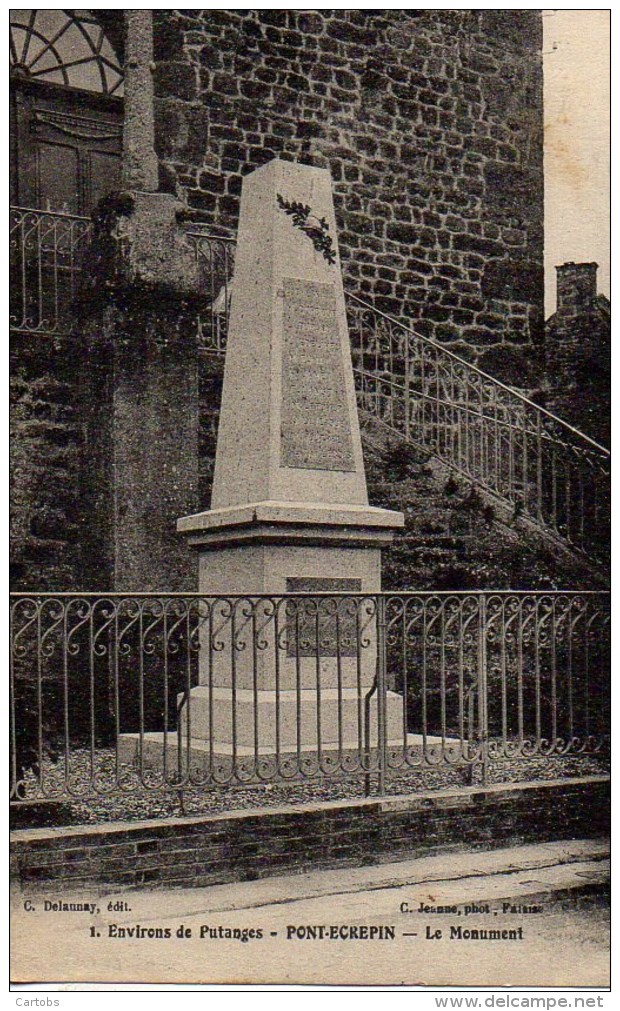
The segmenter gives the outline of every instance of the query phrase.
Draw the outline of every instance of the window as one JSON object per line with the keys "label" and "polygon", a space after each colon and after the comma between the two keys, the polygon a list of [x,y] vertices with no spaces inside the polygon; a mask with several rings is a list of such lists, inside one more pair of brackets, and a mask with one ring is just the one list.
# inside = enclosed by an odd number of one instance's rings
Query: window
{"label": "window", "polygon": [[66,87],[109,95],[121,96],[123,91],[123,76],[121,66],[103,29],[88,11],[39,10],[12,10],[10,26],[10,55],[12,75],[19,78],[62,85]]}

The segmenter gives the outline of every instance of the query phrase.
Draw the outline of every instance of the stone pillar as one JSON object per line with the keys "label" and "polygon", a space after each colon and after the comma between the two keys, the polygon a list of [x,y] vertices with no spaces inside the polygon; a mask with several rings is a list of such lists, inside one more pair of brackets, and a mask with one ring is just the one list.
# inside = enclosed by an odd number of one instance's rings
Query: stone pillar
{"label": "stone pillar", "polygon": [[124,95],[123,169],[123,181],[125,189],[155,192],[158,188],[158,161],[154,145],[153,58],[153,37],[152,10],[125,10],[126,44]]}
{"label": "stone pillar", "polygon": [[81,499],[83,510],[83,588],[134,592],[186,590],[191,584],[191,564],[174,533],[178,512],[198,507],[199,431],[197,320],[201,305],[201,280],[194,246],[188,241],[183,222],[188,209],[173,195],[158,192],[158,161],[154,146],[152,10],[126,10],[127,27],[123,161],[124,191],[105,198],[94,211],[95,231],[81,311],[87,348],[83,387],[86,446]]}
{"label": "stone pillar", "polygon": [[124,592],[166,592],[188,590],[193,582],[192,564],[176,535],[175,522],[178,511],[199,503],[199,428],[198,357],[195,332],[195,308],[181,297],[158,300],[156,289],[116,287],[107,293],[98,310],[92,312],[87,324],[88,360],[83,375],[83,416],[85,435],[85,454],[80,502],[83,514],[82,589]]}
{"label": "stone pillar", "polygon": [[[178,528],[199,555],[199,592],[211,596],[328,592],[375,593],[380,590],[380,549],[391,542],[394,530],[404,525],[403,515],[368,505],[329,172],[276,159],[244,178],[211,510],[179,519]],[[191,737],[210,743],[211,751],[224,754],[273,751],[277,724],[280,748],[336,747],[339,723],[344,726],[345,745],[357,740],[357,718],[376,671],[376,627],[372,622],[360,669],[355,648],[346,655],[328,642],[321,655],[320,692],[321,720],[317,721],[317,652],[269,637],[269,615],[265,613],[266,641],[257,652],[247,628],[244,647],[236,640],[217,648],[204,637],[198,686],[191,692]],[[402,738],[402,698],[389,692],[388,719]],[[302,742],[295,725],[302,710]]]}

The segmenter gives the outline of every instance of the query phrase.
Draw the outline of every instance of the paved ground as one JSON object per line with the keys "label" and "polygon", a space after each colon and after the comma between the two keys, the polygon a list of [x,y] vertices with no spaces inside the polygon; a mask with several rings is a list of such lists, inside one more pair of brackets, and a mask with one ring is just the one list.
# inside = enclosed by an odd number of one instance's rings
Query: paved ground
{"label": "paved ground", "polygon": [[[96,894],[19,893],[13,896],[13,978],[23,980],[111,980],[175,982],[297,982],[369,984],[607,986],[609,977],[607,880],[609,871],[608,848],[605,841],[575,841],[478,852],[444,854],[380,866],[321,871],[207,888]],[[95,911],[64,911],[53,904],[92,902]]]}

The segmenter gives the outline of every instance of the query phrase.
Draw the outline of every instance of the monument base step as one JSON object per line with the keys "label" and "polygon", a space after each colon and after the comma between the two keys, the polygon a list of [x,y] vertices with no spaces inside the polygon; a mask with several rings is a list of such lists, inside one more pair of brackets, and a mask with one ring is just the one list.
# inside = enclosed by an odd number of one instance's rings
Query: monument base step
{"label": "monument base step", "polygon": [[[178,735],[174,732],[149,732],[142,735],[135,733],[121,734],[118,739],[118,756],[121,764],[136,765],[140,760],[141,750],[142,765],[153,770],[163,767],[164,749],[167,759],[166,764],[168,769],[172,769],[180,762],[182,770],[187,768],[188,754],[191,767],[202,770],[207,769],[211,759],[233,758],[233,748],[230,743],[215,741],[211,743],[197,738],[192,739],[189,748],[186,739],[182,739],[180,757]],[[425,741],[427,748],[457,750],[462,746],[458,738],[443,738],[439,736],[408,733],[406,739],[388,740],[387,744],[389,748],[423,749]],[[368,748],[360,747],[357,741],[329,742],[321,745],[321,752],[332,756],[340,751],[349,758],[356,756],[377,755],[376,738]],[[273,746],[258,747],[236,746],[235,753],[238,759],[247,759],[276,757]],[[278,755],[289,759],[298,753],[306,758],[318,757],[318,749],[316,743],[299,746],[282,747]]]}
{"label": "monument base step", "polygon": [[[187,706],[180,706],[179,731],[185,739],[222,742],[231,747],[235,739],[239,755],[242,747],[253,755],[258,742],[260,753],[269,754],[277,751],[296,751],[298,746],[316,749],[319,740],[322,747],[338,747],[339,741],[357,750],[360,740],[376,746],[378,739],[378,715],[376,698],[370,700],[367,714],[364,696],[352,689],[323,688],[320,694],[312,690],[290,691],[259,690],[255,692],[237,689],[234,694],[230,688],[215,688],[210,691],[207,686],[199,685],[190,690],[190,731],[187,730]],[[389,690],[385,699],[386,733],[389,741],[402,742],[404,730],[403,697]],[[369,726],[365,730],[366,715]]]}

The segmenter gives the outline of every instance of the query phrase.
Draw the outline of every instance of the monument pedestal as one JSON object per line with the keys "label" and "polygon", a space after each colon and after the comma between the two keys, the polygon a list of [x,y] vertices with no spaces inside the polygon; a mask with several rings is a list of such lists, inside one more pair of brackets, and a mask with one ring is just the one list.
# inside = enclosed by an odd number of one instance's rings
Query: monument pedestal
{"label": "monument pedestal", "polygon": [[[215,510],[181,519],[177,527],[199,553],[199,588],[210,600],[210,622],[202,627],[198,686],[191,691],[190,739],[210,742],[215,754],[265,754],[300,750],[360,749],[377,746],[377,701],[373,691],[377,667],[377,607],[375,594],[380,590],[380,549],[391,542],[393,529],[403,521],[400,514],[370,507],[286,502],[264,502]],[[386,718],[390,740],[403,740],[403,704],[401,696],[388,692]],[[187,716],[181,709],[181,732],[188,735]]]}

